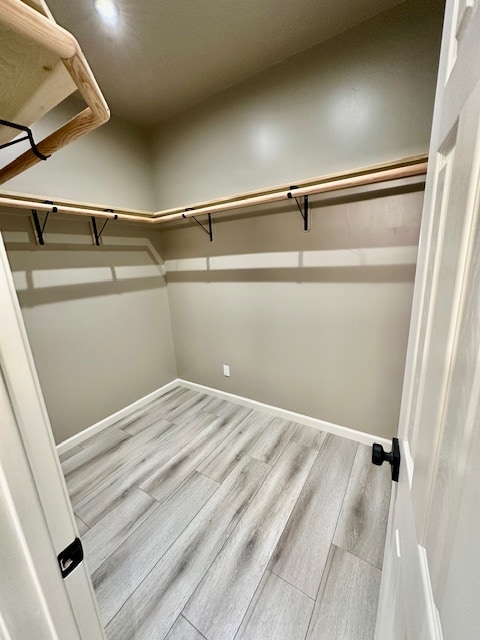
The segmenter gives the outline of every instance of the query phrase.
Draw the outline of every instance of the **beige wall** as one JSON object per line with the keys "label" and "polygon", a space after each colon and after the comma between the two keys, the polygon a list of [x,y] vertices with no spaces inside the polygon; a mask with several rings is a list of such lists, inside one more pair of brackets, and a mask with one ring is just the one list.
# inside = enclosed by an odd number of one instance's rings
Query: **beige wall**
{"label": "beige wall", "polygon": [[[302,233],[300,216],[293,203],[254,210],[222,220],[216,216],[214,244],[190,221],[162,230],[162,236],[179,376],[360,430],[388,437],[396,434],[413,287],[414,267],[423,194],[416,186],[401,192],[384,190],[316,199],[311,233]],[[279,184],[419,153],[428,148],[442,19],[442,3],[408,1],[179,115],[158,129],[153,147],[156,194],[159,206],[188,205],[208,198]],[[231,365],[231,378],[222,376],[222,363]]]}
{"label": "beige wall", "polygon": [[[0,217],[0,228],[4,233],[8,255],[14,275],[20,302],[56,441],[60,442],[175,378],[176,372],[168,302],[161,258],[154,247],[159,234],[141,227],[109,222],[103,236],[103,247],[93,247],[90,223],[87,219],[64,220],[50,216],[46,230],[46,246],[35,245],[30,218],[19,211]],[[150,169],[143,132],[114,116],[108,124],[83,138],[1,187],[7,190],[38,194],[54,200],[56,196],[88,202],[153,209],[153,195]],[[35,127],[37,139],[80,109],[82,105],[71,99]]]}
{"label": "beige wall", "polygon": [[158,129],[152,143],[154,180],[158,207],[182,206],[212,198],[304,179],[424,152],[428,149],[441,31],[443,4],[440,0],[408,1],[338,36],[284,62],[242,83],[171,119]]}
{"label": "beige wall", "polygon": [[[396,434],[415,269],[416,248],[423,193],[412,186],[406,193],[371,193],[371,200],[316,199],[311,232],[304,234],[300,214],[286,205],[214,222],[214,243],[195,226],[173,226],[162,233],[178,370],[180,377],[356,429],[387,437]],[[230,364],[231,378],[223,377],[222,364]]]}
{"label": "beige wall", "polygon": [[[20,214],[1,216],[28,332],[58,442],[174,378],[176,369],[170,323],[171,310],[179,374],[184,377],[366,431],[390,436],[396,428],[412,290],[414,245],[417,239],[422,193],[414,188],[405,191],[316,200],[312,234],[303,234],[298,213],[286,204],[215,221],[215,244],[190,221],[164,231],[162,257],[168,256],[170,270],[167,299],[160,258],[152,249],[158,238],[134,227],[108,226],[103,249],[92,247],[88,221],[49,221],[46,248],[34,246],[29,219]],[[9,190],[141,208],[167,206],[284,182],[424,151],[428,142],[440,24],[440,2],[407,2],[180,115],[154,133],[150,164],[143,133],[118,118],[4,186]],[[79,108],[71,100],[35,129],[37,138]],[[233,367],[230,380],[220,374],[224,362]]]}
{"label": "beige wall", "polygon": [[[148,158],[145,132],[120,118],[113,116],[109,122],[54,154],[46,161],[41,162],[8,182],[0,185],[0,189],[25,193],[44,195],[49,199],[57,197],[101,204],[111,207],[127,207],[151,210],[155,207],[153,202],[151,165]],[[82,109],[82,103],[72,97],[33,126],[35,139],[39,140],[66,122]],[[7,163],[7,159],[16,157],[22,149],[20,145],[1,151],[2,166]]]}
{"label": "beige wall", "polygon": [[154,390],[176,377],[176,367],[172,341],[169,309],[161,258],[155,248],[155,237],[143,228],[110,225],[104,232],[102,248],[93,246],[89,222],[49,219],[46,231],[46,246],[40,247],[34,243],[31,223],[27,216],[16,213],[12,215],[0,214],[0,223],[25,323],[56,441],[60,442]]}

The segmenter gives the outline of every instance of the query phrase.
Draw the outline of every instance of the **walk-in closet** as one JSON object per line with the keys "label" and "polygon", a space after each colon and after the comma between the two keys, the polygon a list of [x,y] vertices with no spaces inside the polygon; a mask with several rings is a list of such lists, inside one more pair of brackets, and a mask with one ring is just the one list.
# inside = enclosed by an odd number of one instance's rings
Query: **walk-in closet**
{"label": "walk-in closet", "polygon": [[363,0],[352,3],[270,0],[133,2],[126,0],[0,0],[0,340],[2,443],[0,450],[0,502],[3,548],[0,593],[0,636],[17,640],[304,640],[474,640],[476,577],[474,505],[479,488],[475,457],[478,450],[477,267],[474,248],[477,228],[480,122],[479,2],[475,0]]}

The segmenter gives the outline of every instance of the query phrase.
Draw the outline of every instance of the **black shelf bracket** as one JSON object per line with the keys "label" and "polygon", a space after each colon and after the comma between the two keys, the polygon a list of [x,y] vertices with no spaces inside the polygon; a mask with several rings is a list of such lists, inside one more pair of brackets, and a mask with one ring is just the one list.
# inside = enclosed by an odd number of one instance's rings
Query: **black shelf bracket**
{"label": "black shelf bracket", "polygon": [[303,209],[297,198],[293,195],[291,191],[298,188],[297,186],[291,186],[290,190],[287,194],[288,198],[294,198],[296,202],[297,206],[302,217],[304,222],[304,232],[310,231],[310,221],[309,200],[308,195],[304,195],[303,200]]}
{"label": "black shelf bracket", "polygon": [[41,160],[46,161],[50,156],[46,156],[40,152],[38,148],[35,143],[31,129],[25,126],[14,123],[6,120],[0,119],[0,125],[12,128],[21,131],[25,132],[27,135],[21,138],[10,141],[1,145],[0,146],[0,150],[16,144],[20,143],[24,141],[28,141],[34,154]]}
{"label": "black shelf bracket", "polygon": [[[202,229],[208,235],[211,242],[213,241],[213,227],[212,222],[211,213],[208,213],[208,228],[204,225],[194,216],[188,216],[192,218]],[[185,212],[195,210],[192,208],[188,208],[184,210],[187,211]],[[187,216],[185,214],[182,214],[184,219],[187,219]]]}
{"label": "black shelf bracket", "polygon": [[[103,232],[109,220],[107,217],[105,220],[99,231],[96,222],[96,218],[92,216],[91,220],[93,233],[95,241],[95,246],[100,246],[100,239]],[[115,213],[112,209],[106,209],[105,212]],[[113,217],[114,220],[117,220],[118,216],[116,213]]]}
{"label": "black shelf bracket", "polygon": [[46,215],[42,225],[39,219],[37,210],[32,209],[32,216],[35,229],[39,245],[43,246],[45,245],[44,232],[50,213],[56,213],[58,211],[57,207],[53,205],[53,202],[45,201],[44,204],[48,204],[52,205],[51,212],[49,210]]}

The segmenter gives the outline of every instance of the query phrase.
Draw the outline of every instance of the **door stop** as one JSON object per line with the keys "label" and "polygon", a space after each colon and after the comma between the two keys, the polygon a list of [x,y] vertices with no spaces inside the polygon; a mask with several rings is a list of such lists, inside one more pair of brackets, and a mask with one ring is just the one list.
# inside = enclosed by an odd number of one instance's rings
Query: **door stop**
{"label": "door stop", "polygon": [[399,442],[398,438],[392,438],[392,452],[386,452],[381,444],[374,443],[372,449],[372,463],[378,466],[382,465],[384,461],[388,461],[391,465],[392,477],[392,481],[398,482],[401,457],[400,452]]}

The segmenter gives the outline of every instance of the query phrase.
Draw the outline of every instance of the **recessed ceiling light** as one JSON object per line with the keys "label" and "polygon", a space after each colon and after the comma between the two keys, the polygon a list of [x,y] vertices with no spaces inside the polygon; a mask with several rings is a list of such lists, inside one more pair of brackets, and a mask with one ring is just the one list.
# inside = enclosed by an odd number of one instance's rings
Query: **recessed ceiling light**
{"label": "recessed ceiling light", "polygon": [[94,7],[97,12],[100,16],[104,22],[106,24],[111,27],[115,27],[118,23],[120,14],[119,9],[116,3],[112,0],[94,0]]}

